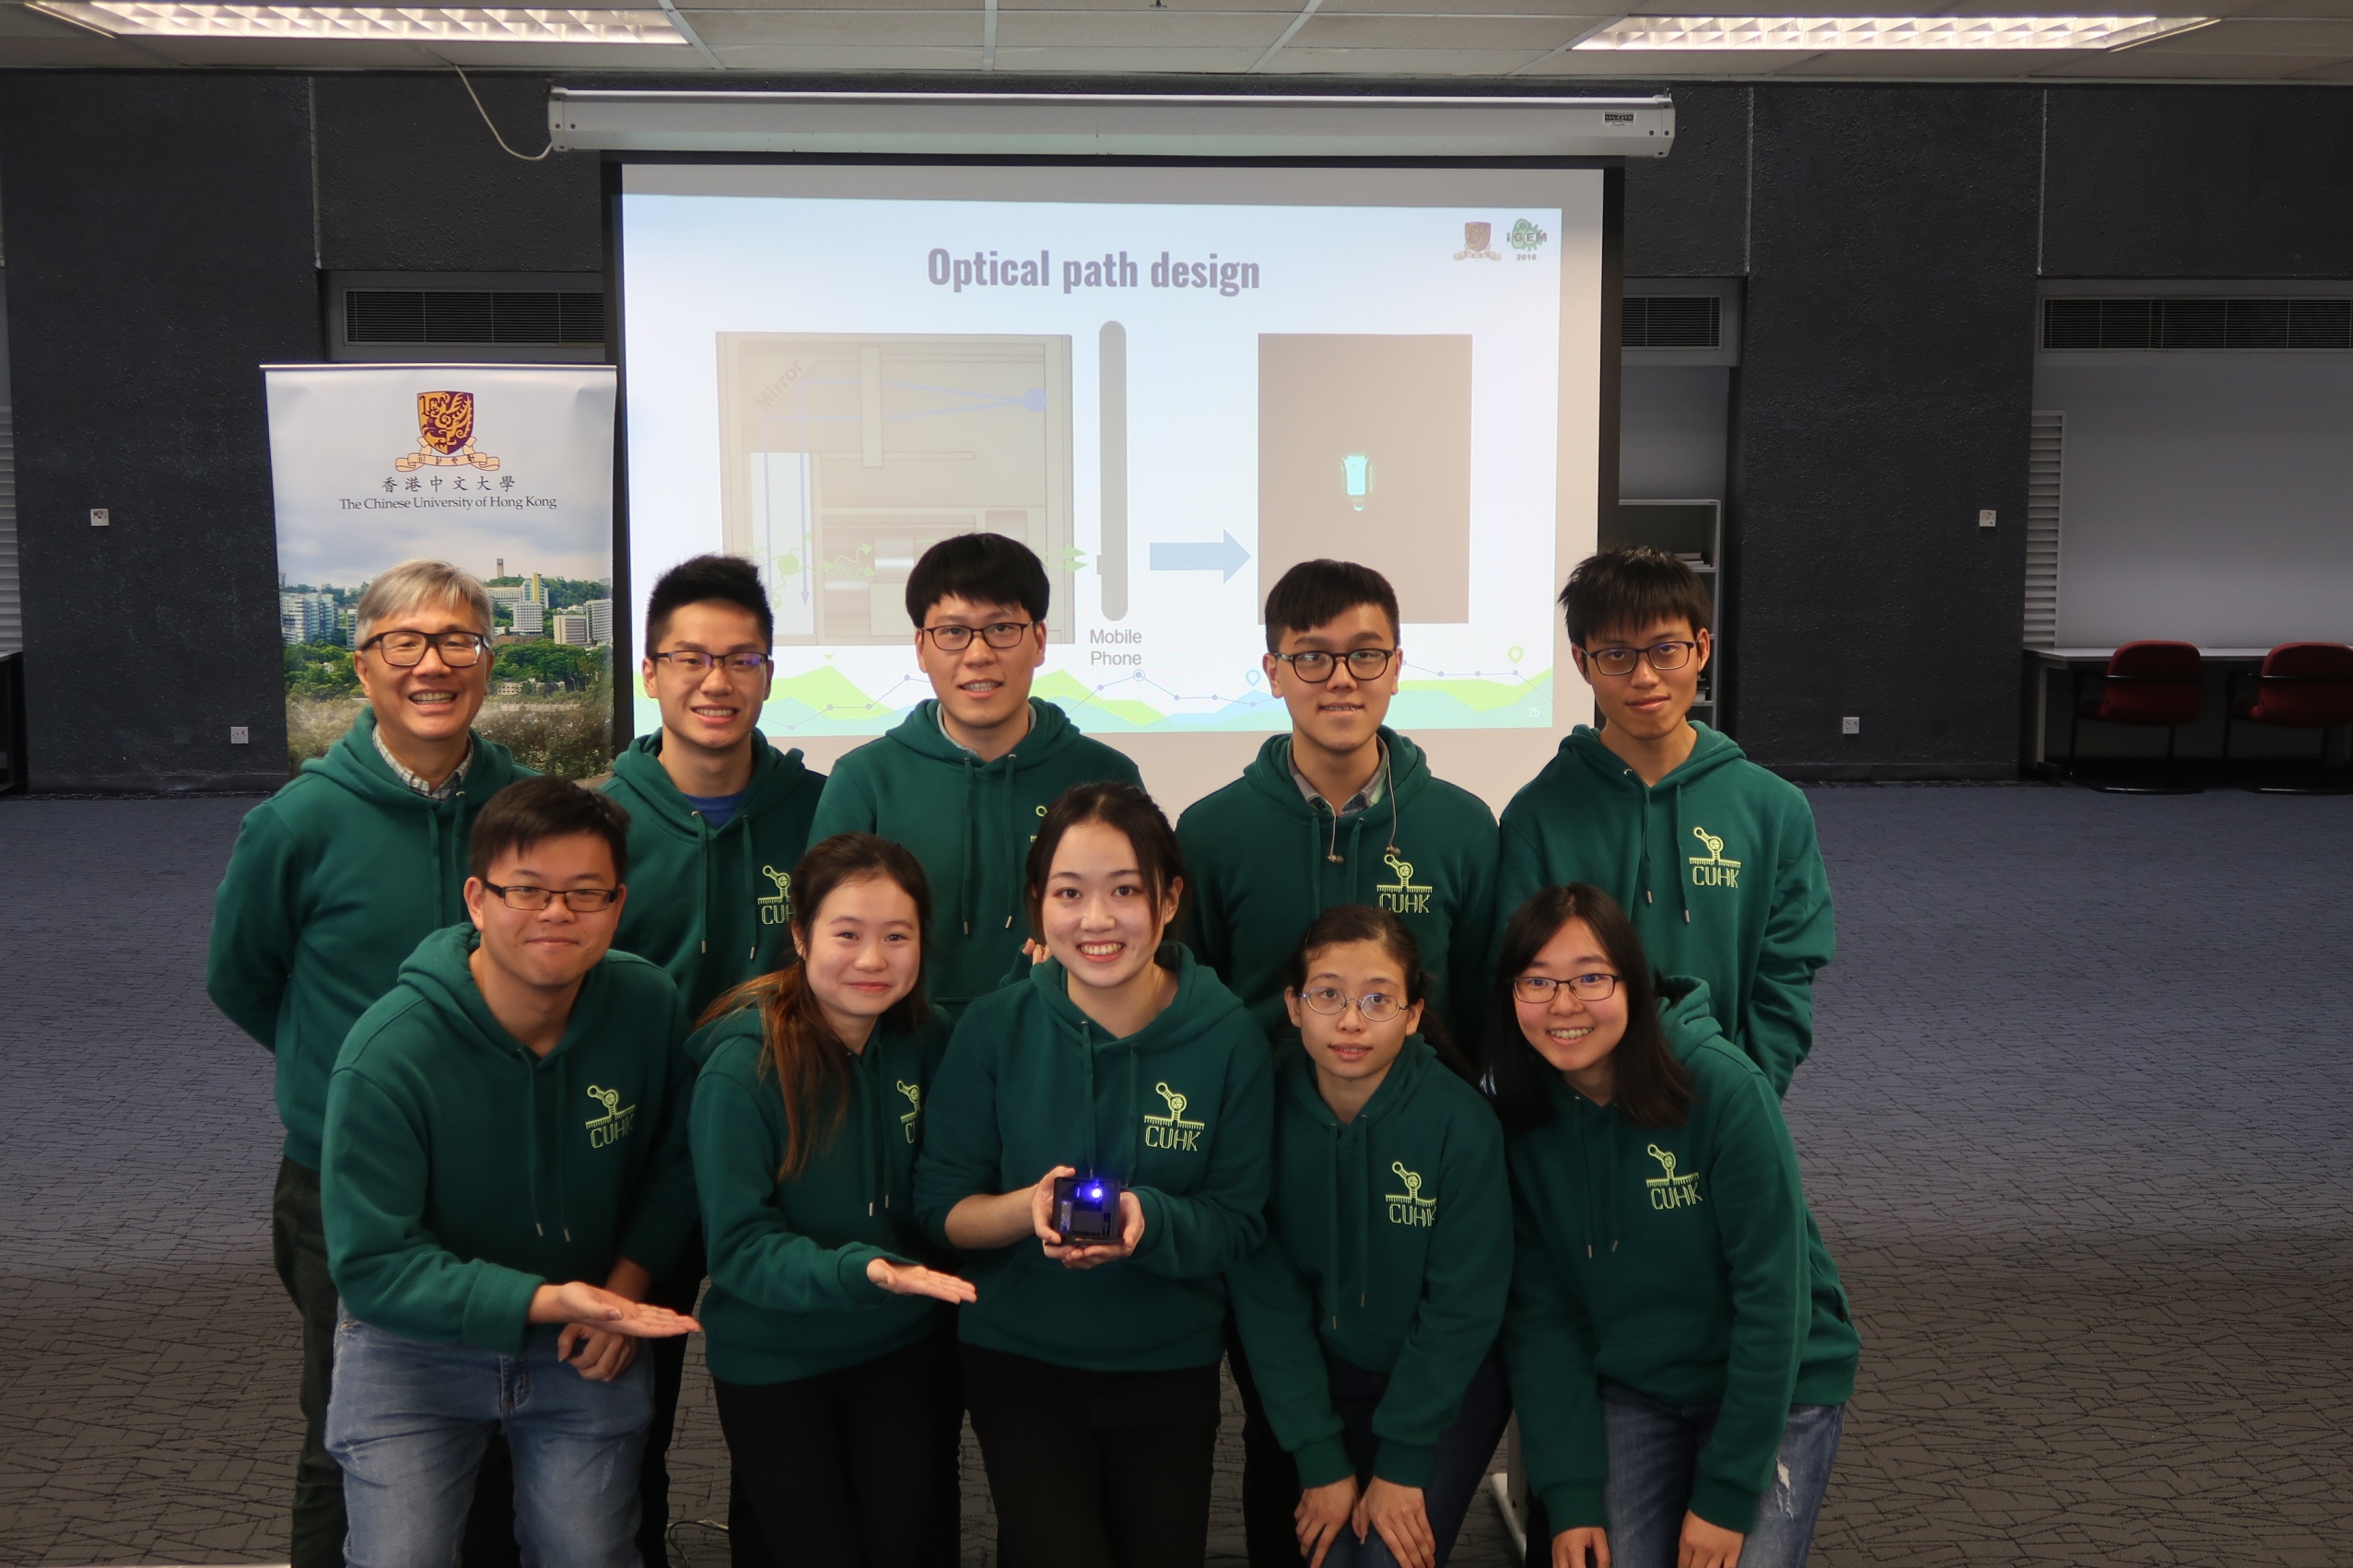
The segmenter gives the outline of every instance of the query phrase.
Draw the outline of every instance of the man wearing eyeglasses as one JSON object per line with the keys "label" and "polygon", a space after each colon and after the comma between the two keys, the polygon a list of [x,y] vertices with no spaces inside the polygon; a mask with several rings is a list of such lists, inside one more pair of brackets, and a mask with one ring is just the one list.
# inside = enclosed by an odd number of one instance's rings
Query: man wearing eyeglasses
{"label": "man wearing eyeglasses", "polygon": [[[1394,588],[1379,572],[1357,564],[1319,558],[1291,567],[1267,594],[1265,677],[1292,717],[1291,731],[1269,739],[1241,778],[1188,808],[1176,826],[1191,883],[1190,944],[1280,1046],[1296,1038],[1284,1000],[1292,954],[1322,911],[1342,904],[1374,905],[1399,916],[1419,945],[1432,1011],[1465,1040],[1487,970],[1496,826],[1481,799],[1434,776],[1421,749],[1384,723],[1403,672],[1399,613]],[[1299,1568],[1294,1510],[1301,1495],[1296,1467],[1269,1424],[1237,1330],[1228,1318],[1229,1363],[1245,1405],[1244,1530],[1253,1568]]]}
{"label": "man wearing eyeglasses", "polygon": [[1265,674],[1293,719],[1290,732],[1269,739],[1241,778],[1187,809],[1177,827],[1192,884],[1191,944],[1277,1042],[1292,1037],[1283,995],[1292,949],[1317,915],[1337,904],[1362,903],[1397,913],[1412,931],[1432,980],[1429,1002],[1443,1021],[1463,1035],[1486,975],[1486,931],[1492,915],[1495,825],[1483,801],[1432,774],[1421,748],[1385,725],[1403,669],[1395,590],[1379,573],[1355,563],[1315,559],[1291,568],[1267,594]]}
{"label": "man wearing eyeglasses", "polygon": [[408,561],[372,580],[356,610],[354,667],[369,703],[336,745],[245,817],[217,895],[207,965],[207,992],[227,1016],[275,1054],[275,1098],[286,1135],[273,1204],[273,1244],[278,1275],[302,1316],[304,1438],[296,1469],[291,1546],[295,1568],[323,1568],[343,1562],[345,1525],[339,1470],[322,1445],[338,1298],[329,1274],[320,1208],[322,1140],[330,1071],[355,1020],[393,987],[401,963],[429,932],[464,920],[467,843],[477,807],[528,770],[471,728],[489,687],[491,602],[480,581],[445,562]]}
{"label": "man wearing eyeglasses", "polygon": [[1607,890],[1633,916],[1651,962],[1665,973],[1705,979],[1717,1025],[1757,1063],[1780,1094],[1811,1047],[1811,979],[1833,954],[1832,904],[1809,806],[1799,790],[1748,759],[1728,737],[1688,717],[1711,651],[1711,595],[1687,564],[1647,547],[1621,547],[1589,557],[1573,571],[1560,598],[1577,669],[1592,690],[1601,728],[1576,727],[1541,773],[1516,794],[1502,814],[1498,927],[1538,888],[1584,881]]}
{"label": "man wearing eyeglasses", "polygon": [[661,729],[638,738],[616,758],[606,791],[629,812],[633,893],[615,944],[661,965],[678,986],[693,1019],[725,989],[792,963],[790,875],[805,848],[825,778],[805,766],[800,750],[778,750],[758,729],[771,678],[772,612],[754,563],[738,557],[702,555],[675,566],[656,582],[648,601],[642,689],[660,705]]}
{"label": "man wearing eyeglasses", "polygon": [[828,780],[810,831],[814,842],[848,830],[873,833],[905,845],[923,863],[935,917],[925,947],[926,994],[951,1017],[1013,975],[1028,936],[1024,888],[1027,851],[1048,805],[1074,784],[1108,780],[1141,785],[1140,773],[1128,756],[1081,733],[1055,704],[1031,696],[1032,680],[1045,658],[1050,586],[1041,561],[1024,544],[1001,534],[977,532],[951,536],[927,549],[909,573],[904,602],[914,626],[914,655],[935,693],[886,734],[844,756]]}
{"label": "man wearing eyeglasses", "polygon": [[[649,596],[641,682],[661,708],[661,727],[620,753],[603,790],[628,813],[632,894],[619,921],[615,946],[661,965],[679,989],[692,1021],[732,986],[795,962],[790,932],[792,872],[808,844],[810,825],[825,779],[803,765],[802,751],[774,748],[757,726],[771,681],[772,610],[755,564],[740,557],[708,555],[684,561],[659,579]],[[638,1477],[643,1515],[638,1539],[647,1568],[667,1563],[668,1456],[683,1380],[684,1340],[667,1340],[651,1347],[655,1404]],[[698,1230],[673,1276],[657,1282],[648,1300],[682,1312],[692,1311],[704,1277],[705,1260]]]}

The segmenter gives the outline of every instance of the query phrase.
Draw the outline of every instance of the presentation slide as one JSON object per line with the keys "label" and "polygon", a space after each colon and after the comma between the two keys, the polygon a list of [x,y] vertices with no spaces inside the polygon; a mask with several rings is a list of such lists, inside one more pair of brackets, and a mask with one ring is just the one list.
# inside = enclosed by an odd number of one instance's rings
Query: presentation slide
{"label": "presentation slide", "polygon": [[[1594,538],[1602,180],[1598,170],[965,169],[634,163],[624,170],[620,219],[630,572],[637,626],[660,572],[690,555],[721,549],[759,562],[777,614],[776,679],[762,727],[777,737],[879,734],[931,692],[913,658],[904,585],[913,562],[938,539],[977,529],[1023,540],[1044,560],[1052,587],[1047,661],[1035,687],[1094,733],[1279,730],[1288,720],[1262,676],[1264,591],[1293,563],[1329,556],[1373,565],[1398,587],[1406,662],[1391,723],[1407,730],[1551,727],[1559,574]],[[660,721],[640,696],[639,732]]]}

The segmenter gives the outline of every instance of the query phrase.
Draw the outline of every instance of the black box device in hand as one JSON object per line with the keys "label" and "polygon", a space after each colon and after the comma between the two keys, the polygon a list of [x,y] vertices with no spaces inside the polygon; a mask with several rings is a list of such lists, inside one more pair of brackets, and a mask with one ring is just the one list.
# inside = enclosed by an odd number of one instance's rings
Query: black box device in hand
{"label": "black box device in hand", "polygon": [[1052,1224],[1067,1245],[1118,1244],[1123,1231],[1120,1210],[1121,1185],[1111,1177],[1097,1176],[1056,1178]]}

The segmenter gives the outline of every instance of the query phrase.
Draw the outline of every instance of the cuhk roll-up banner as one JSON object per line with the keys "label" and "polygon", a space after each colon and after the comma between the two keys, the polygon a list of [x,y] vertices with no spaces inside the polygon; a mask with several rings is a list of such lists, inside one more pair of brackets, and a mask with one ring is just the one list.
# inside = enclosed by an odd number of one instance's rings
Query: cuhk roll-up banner
{"label": "cuhk roll-up banner", "polygon": [[489,690],[476,729],[513,749],[519,763],[564,777],[591,777],[609,766],[614,603],[611,557],[616,372],[612,366],[407,365],[264,365],[271,442],[290,769],[327,752],[366,703],[354,665],[357,609],[367,585],[383,570],[415,558],[449,562],[484,580],[494,603]]}

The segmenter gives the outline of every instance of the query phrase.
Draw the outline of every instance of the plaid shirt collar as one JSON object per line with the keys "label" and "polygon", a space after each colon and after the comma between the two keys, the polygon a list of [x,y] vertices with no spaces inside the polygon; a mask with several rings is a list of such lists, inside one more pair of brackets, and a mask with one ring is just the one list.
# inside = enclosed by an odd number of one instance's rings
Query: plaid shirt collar
{"label": "plaid shirt collar", "polygon": [[380,729],[373,731],[373,740],[379,755],[398,778],[413,791],[437,802],[449,800],[459,790],[475,756],[476,747],[471,735],[466,753],[452,772],[437,786],[430,784],[399,760],[386,743]]}

